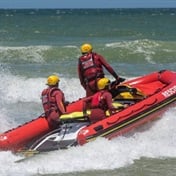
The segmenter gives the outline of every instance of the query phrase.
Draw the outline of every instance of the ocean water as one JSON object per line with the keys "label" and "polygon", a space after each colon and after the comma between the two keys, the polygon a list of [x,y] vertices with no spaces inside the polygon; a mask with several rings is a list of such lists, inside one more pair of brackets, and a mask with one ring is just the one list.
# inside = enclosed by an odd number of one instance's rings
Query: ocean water
{"label": "ocean water", "polygon": [[[55,73],[59,75],[61,80],[60,87],[64,92],[67,100],[72,101],[76,100],[81,97],[85,96],[85,91],[80,85],[77,73],[77,61],[80,54],[80,47],[83,43],[88,42],[92,44],[95,52],[99,53],[104,56],[117,72],[122,77],[129,79],[152,72],[167,69],[176,71],[176,9],[84,9],[80,10],[66,9],[46,10],[30,9],[28,10],[0,10],[0,75],[1,79],[0,90],[0,133],[26,122],[37,117],[43,113],[40,96],[41,92],[45,87],[46,79],[50,74]],[[22,163],[13,163],[20,158],[10,152],[0,152],[0,172],[2,176],[36,176],[40,175],[51,176],[107,176],[135,176],[139,175],[146,176],[174,176],[176,171],[175,167],[176,161],[176,140],[175,118],[176,108],[173,108],[168,111],[158,120],[141,127],[125,135],[109,141],[105,139],[101,138],[84,146],[62,151],[57,151],[32,158]],[[114,79],[107,73],[108,78]]]}

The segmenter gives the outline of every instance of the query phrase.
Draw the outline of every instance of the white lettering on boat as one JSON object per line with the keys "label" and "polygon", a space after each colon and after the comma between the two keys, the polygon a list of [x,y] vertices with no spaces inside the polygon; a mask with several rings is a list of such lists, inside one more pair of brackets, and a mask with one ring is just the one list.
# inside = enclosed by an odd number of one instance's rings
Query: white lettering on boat
{"label": "white lettering on boat", "polygon": [[81,130],[80,133],[81,134],[85,135],[90,132],[89,131],[88,129],[86,130]]}
{"label": "white lettering on boat", "polygon": [[162,95],[165,97],[168,97],[176,93],[176,85],[163,92],[162,91]]}
{"label": "white lettering on boat", "polygon": [[3,135],[1,136],[0,137],[0,141],[3,141],[7,139],[7,136]]}

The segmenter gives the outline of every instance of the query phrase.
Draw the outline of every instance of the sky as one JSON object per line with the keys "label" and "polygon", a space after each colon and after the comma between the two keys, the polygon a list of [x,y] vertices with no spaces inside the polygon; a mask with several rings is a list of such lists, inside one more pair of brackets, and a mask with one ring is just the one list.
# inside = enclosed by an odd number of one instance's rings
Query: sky
{"label": "sky", "polygon": [[39,8],[55,8],[59,9],[66,8],[172,8],[176,8],[176,0],[0,0],[0,8]]}

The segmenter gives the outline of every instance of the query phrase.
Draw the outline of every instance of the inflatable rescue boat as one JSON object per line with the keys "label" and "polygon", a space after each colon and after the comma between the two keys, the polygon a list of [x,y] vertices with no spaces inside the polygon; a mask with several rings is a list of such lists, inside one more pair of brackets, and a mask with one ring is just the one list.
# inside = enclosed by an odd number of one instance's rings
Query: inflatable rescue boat
{"label": "inflatable rescue boat", "polygon": [[113,96],[113,103],[117,108],[117,112],[113,115],[111,117],[107,111],[107,118],[92,124],[89,121],[89,115],[91,110],[87,111],[86,117],[82,110],[84,97],[71,103],[67,107],[68,114],[63,115],[60,117],[62,124],[58,129],[52,130],[49,127],[47,121],[44,116],[41,116],[16,128],[10,130],[0,134],[0,151],[10,150],[15,152],[24,150],[45,151],[57,150],[78,145],[82,145],[99,137],[104,137],[110,139],[123,134],[143,124],[159,117],[169,108],[175,106],[176,100],[176,72],[168,70],[164,70],[155,72],[127,81],[126,81],[119,85],[112,86],[111,92]]}

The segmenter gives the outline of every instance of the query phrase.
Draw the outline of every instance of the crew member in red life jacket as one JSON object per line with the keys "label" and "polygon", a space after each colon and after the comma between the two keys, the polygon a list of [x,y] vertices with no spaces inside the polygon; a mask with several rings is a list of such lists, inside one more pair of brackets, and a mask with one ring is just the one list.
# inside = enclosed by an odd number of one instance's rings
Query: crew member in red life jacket
{"label": "crew member in red life jacket", "polygon": [[58,127],[59,123],[59,116],[65,113],[66,112],[65,103],[65,97],[63,92],[58,88],[59,86],[59,82],[60,80],[58,76],[56,75],[52,75],[48,77],[47,82],[48,88],[44,89],[41,96],[43,106],[45,113],[45,115],[49,124],[51,128],[55,128]]}
{"label": "crew member in red life jacket", "polygon": [[92,96],[89,97],[85,99],[85,100],[83,103],[83,112],[90,108],[91,109],[91,113],[89,118],[91,123],[94,123],[105,118],[106,118],[106,111],[109,110],[110,115],[114,114],[116,112],[116,108],[113,106],[112,101],[112,96],[110,92],[109,93],[110,80],[107,78],[100,78],[102,79],[98,80],[97,85],[99,91]]}
{"label": "crew member in red life jacket", "polygon": [[79,59],[78,64],[78,73],[81,85],[83,86],[86,91],[86,96],[90,96],[97,92],[97,83],[98,79],[103,78],[104,78],[104,74],[103,67],[117,80],[117,84],[125,80],[124,79],[119,77],[114,70],[107,62],[102,56],[94,52],[92,52],[93,49],[91,45],[89,44],[83,44],[81,47],[81,51],[82,55]]}

